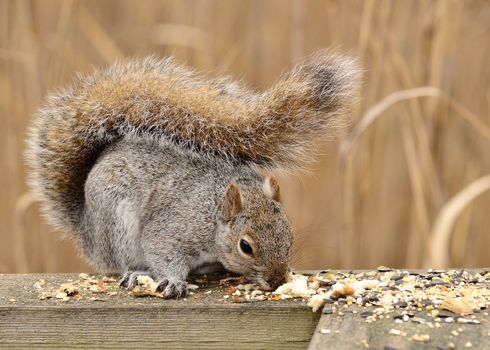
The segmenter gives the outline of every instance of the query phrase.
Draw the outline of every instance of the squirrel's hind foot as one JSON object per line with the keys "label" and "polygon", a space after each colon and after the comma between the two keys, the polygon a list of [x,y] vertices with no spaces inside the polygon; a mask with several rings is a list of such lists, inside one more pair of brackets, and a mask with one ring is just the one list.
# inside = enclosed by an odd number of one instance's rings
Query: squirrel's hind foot
{"label": "squirrel's hind foot", "polygon": [[167,299],[174,298],[178,299],[186,297],[188,293],[187,282],[181,280],[177,280],[173,279],[163,278],[158,284],[156,291],[163,292],[163,298]]}

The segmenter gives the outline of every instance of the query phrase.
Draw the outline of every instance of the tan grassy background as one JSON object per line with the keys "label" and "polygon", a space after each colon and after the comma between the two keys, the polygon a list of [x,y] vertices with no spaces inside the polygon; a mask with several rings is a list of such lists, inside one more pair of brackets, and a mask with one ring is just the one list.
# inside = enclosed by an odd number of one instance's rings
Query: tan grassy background
{"label": "tan grassy background", "polygon": [[[234,75],[257,89],[267,86],[296,59],[319,48],[335,46],[360,57],[366,71],[361,103],[353,109],[354,130],[345,139],[322,146],[322,155],[308,173],[280,178],[286,208],[297,231],[295,267],[371,268],[381,264],[402,267],[420,267],[427,263],[469,267],[490,265],[490,207],[489,178],[484,176],[490,173],[490,7],[489,1],[372,1],[337,0],[211,1],[120,1],[0,0],[0,177],[1,191],[0,214],[0,272],[51,271],[77,271],[88,270],[69,241],[64,241],[40,220],[36,201],[27,191],[22,156],[26,125],[47,91],[67,83],[76,72],[85,72],[127,56],[155,53],[162,56],[172,54],[198,69]],[[431,246],[434,253],[450,253],[440,261],[428,253]],[[451,202],[452,198],[477,179],[484,177],[479,181]]]}

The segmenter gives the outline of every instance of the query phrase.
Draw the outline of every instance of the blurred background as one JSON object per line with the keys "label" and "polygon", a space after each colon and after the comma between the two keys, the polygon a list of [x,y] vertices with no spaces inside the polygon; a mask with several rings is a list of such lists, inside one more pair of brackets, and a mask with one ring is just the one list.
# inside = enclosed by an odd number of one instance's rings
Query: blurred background
{"label": "blurred background", "polygon": [[0,272],[41,272],[90,271],[71,242],[47,226],[39,216],[38,204],[26,186],[23,153],[26,128],[42,98],[48,91],[67,84],[77,72],[85,73],[129,56],[152,54],[163,56],[171,55],[193,67],[216,74],[228,74],[257,89],[266,88],[299,58],[321,48],[332,47],[359,57],[365,70],[362,99],[352,110],[352,129],[343,138],[322,146],[321,155],[307,172],[280,177],[285,206],[296,231],[294,268],[371,268],[381,265],[412,268],[428,266],[490,266],[490,1],[481,1],[301,0],[207,0],[143,1],[0,0],[0,256]]}

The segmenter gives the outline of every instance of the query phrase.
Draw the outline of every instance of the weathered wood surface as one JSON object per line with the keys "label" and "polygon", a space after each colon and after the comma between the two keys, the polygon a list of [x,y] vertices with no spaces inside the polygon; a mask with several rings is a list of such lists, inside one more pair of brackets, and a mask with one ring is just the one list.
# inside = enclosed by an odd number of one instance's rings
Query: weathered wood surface
{"label": "weathered wood surface", "polygon": [[[322,315],[308,348],[309,350],[330,349],[360,349],[364,348],[392,350],[427,349],[451,349],[448,344],[453,343],[456,349],[465,349],[468,342],[472,344],[468,349],[490,349],[490,327],[488,322],[483,322],[478,325],[440,322],[440,328],[432,328],[425,324],[420,324],[412,322],[394,323],[394,319],[380,319],[372,323],[367,323],[365,319],[351,312],[346,312],[343,316],[335,315]],[[409,340],[414,334],[423,335],[428,334],[431,340],[426,343]],[[406,336],[390,334],[391,328],[406,333]],[[322,329],[331,331],[327,334],[320,333]],[[452,331],[458,332],[453,336]]]}
{"label": "weathered wood surface", "polygon": [[[462,316],[445,311],[454,317],[452,322],[445,322],[446,318],[442,318],[436,323],[434,318],[428,317],[428,311],[422,307],[406,322],[396,323],[393,315],[400,314],[405,310],[399,309],[381,318],[377,318],[375,322],[367,322],[365,318],[360,316],[361,312],[374,309],[350,305],[347,309],[342,305],[338,308],[343,314],[322,314],[307,350],[332,349],[373,349],[396,350],[425,349],[490,349],[490,319],[488,310],[476,310],[474,314],[466,317],[481,322],[477,324],[463,324],[457,322],[457,318]],[[428,335],[430,339],[426,342],[415,341],[411,339],[414,335]],[[484,274],[490,271],[487,267],[486,269],[464,269],[472,274],[479,273]],[[411,273],[426,274],[428,270],[410,270]],[[490,284],[488,280],[481,286],[490,290]],[[426,323],[418,323],[419,319],[425,319]]]}
{"label": "weathered wood surface", "polygon": [[[262,301],[242,303],[225,302],[222,298],[229,286],[219,286],[218,277],[207,286],[202,286],[191,296],[185,300],[164,300],[157,298],[134,298],[124,289],[116,287],[117,295],[95,294],[100,301],[89,300],[92,294],[84,294],[82,299],[71,298],[65,302],[59,299],[39,300],[40,291],[33,285],[43,278],[47,283],[45,289],[56,289],[63,283],[78,279],[78,274],[66,274],[50,275],[33,274],[29,275],[0,275],[0,348],[151,348],[202,349],[208,348],[241,349],[306,349],[309,343],[309,349],[358,349],[362,348],[379,349],[448,349],[451,342],[458,349],[463,349],[471,342],[471,349],[490,349],[490,330],[488,313],[484,309],[475,316],[481,324],[467,324],[439,322],[439,327],[412,322],[395,323],[392,313],[388,318],[380,318],[369,324],[359,313],[367,309],[351,305],[344,309],[343,305],[336,305],[342,313],[327,314],[315,313],[300,300]],[[414,342],[409,339],[416,334],[428,334],[431,340],[426,343]],[[403,336],[390,334],[391,329],[404,332]],[[427,311],[422,308],[417,315],[423,318]]]}
{"label": "weathered wood surface", "polygon": [[315,314],[303,303],[296,301],[233,303],[220,300],[225,291],[216,287],[199,289],[200,299],[190,298],[186,300],[164,300],[157,298],[133,298],[123,289],[115,296],[100,296],[104,301],[92,301],[87,298],[65,302],[57,299],[39,300],[39,291],[33,287],[35,282],[45,278],[48,285],[57,286],[71,279],[77,279],[77,274],[65,274],[51,275],[32,274],[28,275],[0,275],[0,348],[148,348],[203,349],[207,348],[260,349],[303,349],[307,347],[320,315]]}

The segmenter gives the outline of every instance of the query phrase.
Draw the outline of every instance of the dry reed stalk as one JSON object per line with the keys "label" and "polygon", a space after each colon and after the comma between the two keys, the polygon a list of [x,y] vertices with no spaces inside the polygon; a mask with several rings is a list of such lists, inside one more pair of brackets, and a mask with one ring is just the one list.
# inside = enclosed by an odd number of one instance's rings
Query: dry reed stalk
{"label": "dry reed stalk", "polygon": [[[346,140],[342,142],[339,151],[339,158],[340,168],[344,169],[348,164],[351,168],[352,159],[351,155],[353,148],[361,136],[377,118],[379,118],[386,109],[399,102],[408,99],[426,96],[428,92],[433,92],[432,88],[428,87],[427,88],[406,90],[396,92],[383,99],[372,107],[364,114],[356,125],[353,131]],[[418,204],[416,207],[418,216],[422,223],[427,222],[427,218],[425,204],[423,200],[423,194],[421,194],[422,181],[419,176],[420,172],[418,169],[414,171],[410,171],[412,187]],[[417,247],[417,237],[409,237],[409,244],[406,246],[410,249],[408,253],[413,257]],[[413,169],[414,166],[418,164],[415,155],[411,153],[407,153],[407,159],[409,162],[409,169]],[[406,152],[409,152],[407,142],[409,142],[408,137],[405,135],[404,139]],[[348,207],[344,207],[344,211],[347,209],[351,211],[350,215],[353,217],[352,209]],[[415,261],[411,260],[410,265]],[[348,246],[351,244],[345,244]]]}
{"label": "dry reed stalk", "polygon": [[459,116],[470,125],[473,127],[473,130],[480,134],[484,138],[490,141],[490,126],[487,126],[483,121],[470,111],[464,106],[458,102],[450,98],[446,94],[441,94],[440,96],[448,106],[456,111],[458,116]]}
{"label": "dry reed stalk", "polygon": [[50,61],[48,67],[47,74],[48,80],[45,82],[50,86],[61,82],[65,66],[66,66],[64,57],[66,56],[65,52],[72,49],[69,48],[70,42],[69,38],[71,33],[71,23],[73,20],[73,15],[75,4],[74,0],[63,1],[60,7],[57,21],[52,41],[52,48],[54,52],[59,52],[59,54],[54,56]]}
{"label": "dry reed stalk", "polygon": [[[458,103],[450,99],[438,89],[433,87],[421,87],[399,91],[392,93],[370,108],[356,125],[353,131],[350,135],[341,145],[339,152],[339,159],[341,168],[344,168],[346,163],[352,161],[349,155],[362,134],[390,107],[402,101],[423,97],[436,97],[441,99],[458,112],[458,116],[462,117],[466,121],[478,132],[485,138],[487,138],[488,128],[475,116],[465,108]],[[402,122],[402,134],[412,186],[415,198],[415,208],[417,216],[422,226],[420,234],[410,237],[407,247],[407,264],[410,266],[417,266],[418,261],[417,256],[420,251],[420,243],[426,235],[430,226],[429,222],[428,211],[424,200],[423,181],[420,175],[422,172],[419,165],[418,157],[416,154],[415,146],[408,133],[408,124]],[[422,126],[419,122],[418,127],[419,131]],[[432,188],[435,186],[428,186]]]}
{"label": "dry reed stalk", "polygon": [[209,35],[199,28],[172,23],[161,23],[153,26],[151,33],[151,38],[154,44],[159,45],[163,45],[171,47],[180,46],[196,50],[204,51],[208,50],[211,45],[211,39]]}
{"label": "dry reed stalk", "polygon": [[[376,207],[382,203],[381,197],[376,195],[374,189],[378,182],[379,177],[382,172],[382,166],[376,162],[378,158],[374,150],[388,138],[391,132],[387,127],[379,127],[376,132],[368,135],[365,141],[367,145],[367,150],[364,154],[366,161],[360,163],[361,167],[357,169],[358,177],[361,181],[359,187],[357,196],[359,203],[358,210],[364,213],[357,221],[356,241],[351,243],[358,248],[351,253],[350,266],[354,264],[362,248],[360,244],[362,236],[367,243],[371,237],[366,237],[373,230],[365,230],[370,224],[372,216],[377,215]],[[385,1],[382,5],[377,7],[378,40],[372,40],[378,45],[374,45],[376,57],[382,58],[384,53],[389,51],[387,45],[387,38],[389,33],[392,28],[392,16],[394,8],[394,3],[390,1]],[[375,265],[379,255],[386,250],[393,249],[393,245],[389,239],[391,232],[381,231],[377,233],[379,244],[372,246],[367,255],[367,262],[371,265]],[[382,61],[378,60],[376,68],[378,72],[374,87],[371,91],[378,96],[382,93],[385,82],[385,74],[390,74],[390,65],[386,66]]]}
{"label": "dry reed stalk", "polygon": [[412,190],[414,198],[414,207],[418,225],[416,228],[417,235],[412,233],[408,239],[405,264],[410,267],[418,266],[421,253],[423,238],[429,233],[430,224],[427,206],[424,197],[423,178],[422,173],[417,155],[416,147],[414,143],[414,139],[411,135],[408,121],[404,119],[401,119],[401,132],[410,180]]}
{"label": "dry reed stalk", "polygon": [[3,262],[0,261],[0,273],[8,273],[12,270],[10,269],[9,269],[7,264]]}
{"label": "dry reed stalk", "polygon": [[[349,158],[346,162],[346,166],[340,168],[341,175],[340,178],[341,185],[342,217],[342,229],[341,234],[342,236],[340,248],[341,255],[340,261],[343,266],[352,266],[353,257],[355,253],[352,252],[352,243],[355,239],[355,229],[354,225],[355,219],[355,212],[354,179],[355,175],[354,170],[353,159]],[[361,25],[358,33],[359,51],[360,58],[364,59],[367,51],[369,42],[368,38],[371,31],[374,2],[373,0],[367,0],[363,5],[361,12]],[[352,112],[354,116],[359,115],[361,107],[358,103]]]}
{"label": "dry reed stalk", "polygon": [[[356,171],[356,165],[354,165],[353,159],[349,159],[347,166],[340,167],[341,174],[342,198],[343,207],[342,236],[342,242],[340,260],[343,266],[353,266],[359,253],[360,245],[360,232],[358,228],[362,223],[363,220],[356,213],[361,205],[366,202],[366,198],[365,191],[355,191]],[[367,5],[362,7],[361,18],[363,18],[360,29],[358,33],[358,41],[361,45],[361,54],[366,55],[368,47],[367,38],[363,36],[363,31],[377,24],[381,26],[388,27],[391,4],[387,3],[379,8],[378,17],[372,18],[372,3],[367,3]],[[364,167],[359,171],[362,175],[361,179],[365,187],[369,187],[371,170],[371,162],[368,161],[361,165]],[[365,99],[372,99],[376,93],[381,80],[381,75],[377,74],[372,77],[371,84],[373,88],[365,90],[368,95]],[[369,41],[370,46],[378,56],[383,50],[384,40],[373,37],[374,40]],[[353,112],[356,115],[360,114],[360,106],[356,106]],[[364,141],[371,146],[375,140],[368,139]],[[380,67],[371,66],[371,70],[376,70]],[[369,152],[365,157],[370,157]]]}
{"label": "dry reed stalk", "polygon": [[202,0],[195,3],[192,10],[194,21],[189,25],[199,30],[197,35],[199,36],[203,34],[205,35],[207,47],[205,50],[193,50],[191,53],[192,57],[192,61],[195,67],[201,70],[208,71],[216,67],[216,63],[214,60],[215,45],[216,41],[214,37],[210,33],[209,29],[214,22],[214,15],[213,9],[206,0]]}
{"label": "dry reed stalk", "polygon": [[[470,236],[473,216],[475,212],[473,203],[470,203],[459,215],[459,217],[455,223],[452,233],[449,256],[450,254],[453,266],[460,265],[459,261],[464,261],[465,255],[468,250],[467,249],[471,242]],[[477,163],[470,163],[465,170],[464,183],[468,183],[482,174],[481,165]],[[465,264],[471,266],[477,266],[478,262],[471,263],[469,261]]]}
{"label": "dry reed stalk", "polygon": [[234,62],[242,52],[241,53],[242,49],[239,45],[234,44],[230,49],[223,57],[217,65],[216,71],[220,72],[225,71],[227,71]]}
{"label": "dry reed stalk", "polygon": [[[451,45],[459,30],[461,13],[461,5],[458,1],[454,2],[443,1],[439,0],[436,4],[436,10],[433,39],[431,40],[430,57],[430,65],[428,85],[438,87],[443,91],[444,65],[443,63],[447,58],[448,53],[451,49]],[[430,115],[434,115],[440,119],[443,115],[436,113],[438,101],[427,101],[427,111]]]}
{"label": "dry reed stalk", "polygon": [[12,61],[22,63],[27,63],[31,62],[32,58],[30,54],[28,53],[11,49],[0,48],[0,59],[8,61]]}
{"label": "dry reed stalk", "polygon": [[354,178],[353,161],[351,157],[349,157],[346,162],[345,166],[341,168],[342,174],[341,178],[342,194],[342,206],[343,212],[342,231],[341,233],[342,237],[340,249],[341,253],[341,262],[342,266],[350,266],[350,257],[352,256],[351,243],[354,239],[354,224],[355,220],[354,197]]}
{"label": "dry reed stalk", "polygon": [[15,259],[16,269],[17,272],[26,273],[30,271],[29,261],[27,257],[27,253],[25,249],[26,245],[26,241],[25,239],[29,233],[25,231],[25,221],[24,219],[27,211],[37,200],[36,196],[31,192],[27,192],[19,197],[15,206],[13,214],[13,235],[14,233],[13,247]]}
{"label": "dry reed stalk", "polygon": [[124,57],[123,53],[108,33],[90,11],[85,8],[84,3],[81,3],[78,12],[78,25],[80,29],[90,41],[94,47],[104,60],[109,63],[113,63],[117,59]]}
{"label": "dry reed stalk", "polygon": [[[418,141],[417,135],[421,135],[425,133],[425,126],[421,118],[422,112],[418,99],[410,99],[408,104],[412,118],[400,118],[401,131],[413,198],[413,207],[415,212],[416,220],[408,237],[405,262],[405,266],[412,267],[419,266],[419,262],[423,252],[423,247],[422,243],[429,233],[430,227],[429,209],[426,200],[427,186],[434,197],[440,194],[438,181],[429,182],[423,180],[427,178],[425,175],[423,160],[432,161],[424,153],[431,150],[417,147]],[[397,67],[403,85],[408,86],[414,86],[413,74],[402,57],[398,50],[392,49],[392,57],[395,67]],[[391,44],[394,45],[395,41],[391,36]],[[430,169],[434,169],[431,161]],[[433,188],[437,186],[437,191]]]}
{"label": "dry reed stalk", "polygon": [[430,96],[437,97],[439,96],[439,89],[428,86],[422,87],[398,91],[397,91],[385,97],[380,101],[368,109],[365,114],[361,117],[360,121],[355,125],[354,129],[351,133],[342,143],[339,152],[339,158],[340,164],[342,167],[347,157],[352,151],[354,147],[357,143],[360,137],[377,119],[381,117],[386,110],[392,106],[400,102],[411,99]]}
{"label": "dry reed stalk", "polygon": [[358,44],[360,56],[364,58],[366,54],[369,42],[369,38],[371,33],[371,29],[374,11],[375,0],[365,0],[363,4],[361,15],[361,23],[359,33],[359,40]]}
{"label": "dry reed stalk", "polygon": [[474,181],[450,199],[442,208],[439,212],[434,224],[429,242],[429,254],[425,263],[426,267],[441,268],[448,268],[450,263],[450,258],[448,253],[450,249],[449,246],[451,235],[451,231],[457,218],[463,209],[479,196],[490,189],[490,175],[486,175]]}
{"label": "dry reed stalk", "polygon": [[436,97],[444,100],[460,114],[457,114],[466,121],[480,134],[485,138],[490,138],[490,129],[475,116],[460,104],[450,99],[441,92],[438,88],[430,86],[426,86],[405,90],[397,91],[387,96],[377,103],[368,109],[347,139],[342,143],[339,153],[339,157],[340,165],[343,165],[348,154],[351,153],[353,148],[362,134],[390,107],[398,103],[406,100],[424,97]]}
{"label": "dry reed stalk", "polygon": [[291,4],[292,26],[290,33],[290,47],[289,51],[290,61],[293,62],[298,59],[304,56],[305,50],[304,51],[305,45],[304,35],[305,15],[306,9],[304,0],[291,0]]}

